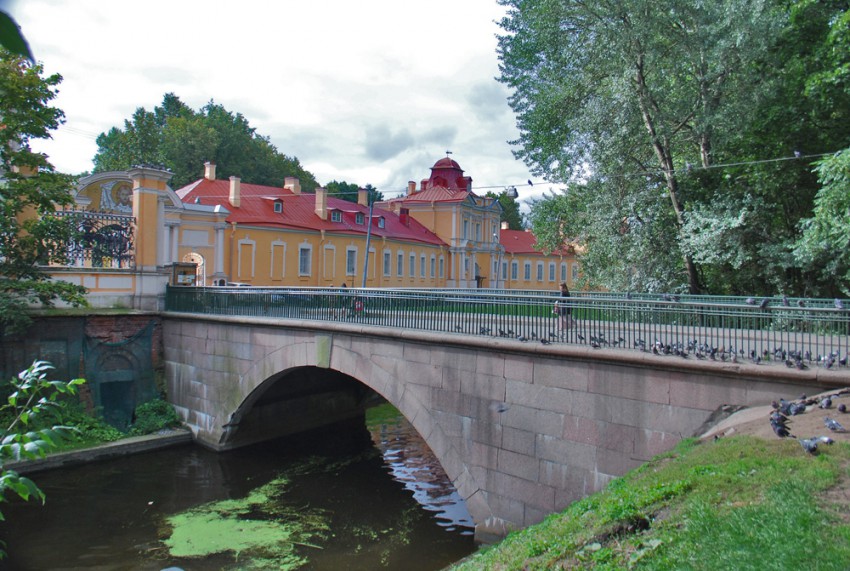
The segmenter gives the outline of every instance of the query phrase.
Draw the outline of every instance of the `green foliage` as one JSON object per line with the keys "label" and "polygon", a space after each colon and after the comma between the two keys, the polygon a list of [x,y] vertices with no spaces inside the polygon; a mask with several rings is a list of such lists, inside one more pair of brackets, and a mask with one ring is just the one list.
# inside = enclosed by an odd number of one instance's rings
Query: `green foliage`
{"label": "green foliage", "polygon": [[31,150],[29,141],[50,137],[50,131],[56,129],[63,120],[63,111],[48,105],[56,95],[61,76],[55,74],[43,79],[41,65],[30,65],[26,60],[12,55],[0,48],[0,172],[0,294],[0,333],[20,333],[31,323],[26,311],[32,304],[51,305],[57,298],[76,306],[85,305],[85,289],[67,282],[51,280],[43,270],[43,264],[66,262],[66,245],[73,235],[73,227],[50,214],[58,207],[73,204],[73,177],[56,172],[45,156]]}
{"label": "green foliage", "polygon": [[[838,290],[846,295],[850,294],[850,213],[850,147],[819,162],[817,168],[821,188],[816,196],[813,217],[802,221],[802,236],[796,246],[795,254],[802,263],[817,268],[822,274],[821,279],[827,283],[833,283]],[[836,292],[819,290],[822,295],[829,295]]]}
{"label": "green foliage", "polygon": [[180,425],[180,420],[176,412],[171,404],[161,399],[155,399],[142,404],[136,407],[135,412],[135,419],[131,428],[130,433],[134,435],[141,435],[154,433],[160,430],[174,427]]}
{"label": "green foliage", "polygon": [[314,176],[303,168],[297,158],[280,153],[267,137],[260,136],[241,113],[233,113],[212,101],[196,112],[187,106],[172,92],[163,96],[163,103],[151,112],[139,107],[130,120],[125,120],[123,129],[115,127],[97,137],[98,151],[94,158],[95,172],[127,169],[138,164],[161,164],[173,171],[172,185],[178,188],[198,179],[204,162],[209,161],[216,163],[218,179],[236,175],[251,183],[281,186],[286,176],[299,177],[303,191],[312,191],[318,185]]}
{"label": "green foliage", "polygon": [[647,10],[645,2],[629,1],[596,5],[577,1],[501,0],[509,10],[501,25],[505,33],[499,38],[500,80],[513,90],[510,100],[520,131],[515,152],[537,174],[566,185],[570,197],[546,196],[530,212],[533,230],[552,250],[567,239],[580,241],[583,273],[591,285],[610,289],[683,290],[729,294],[786,292],[793,295],[831,294],[826,258],[805,264],[792,254],[800,233],[799,221],[811,213],[819,184],[812,170],[812,160],[850,145],[850,38],[847,2],[801,0],[793,3],[732,0],[711,3],[671,2],[662,10]]}
{"label": "green foliage", "polygon": [[31,480],[4,468],[6,460],[43,457],[47,450],[56,446],[73,432],[73,427],[55,425],[38,428],[41,418],[57,407],[59,397],[76,394],[77,387],[85,382],[82,378],[66,382],[47,380],[47,374],[53,368],[48,362],[36,361],[30,367],[8,382],[9,386],[5,387],[6,401],[0,408],[0,417],[5,421],[0,430],[0,503],[7,501],[7,494],[16,495],[24,500],[36,499],[44,501],[45,495]]}

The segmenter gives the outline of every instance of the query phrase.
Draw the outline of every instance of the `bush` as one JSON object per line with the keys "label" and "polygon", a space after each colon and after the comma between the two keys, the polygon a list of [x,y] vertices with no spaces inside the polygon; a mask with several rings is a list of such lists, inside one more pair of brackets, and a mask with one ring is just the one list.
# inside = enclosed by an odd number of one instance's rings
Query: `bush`
{"label": "bush", "polygon": [[135,435],[142,435],[154,433],[164,429],[176,427],[180,425],[180,420],[176,412],[171,404],[161,399],[155,399],[142,404],[136,407],[134,415],[135,419],[130,430],[130,434]]}

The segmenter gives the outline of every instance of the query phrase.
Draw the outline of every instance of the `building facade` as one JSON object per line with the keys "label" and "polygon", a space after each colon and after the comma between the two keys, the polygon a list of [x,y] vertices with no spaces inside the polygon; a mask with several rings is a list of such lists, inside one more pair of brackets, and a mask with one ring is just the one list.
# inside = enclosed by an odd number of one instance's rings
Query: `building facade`
{"label": "building facade", "polygon": [[[574,251],[544,253],[536,249],[532,233],[504,230],[499,223],[501,208],[496,199],[475,194],[471,180],[454,160],[443,158],[431,168],[431,175],[417,184],[410,182],[405,196],[369,205],[368,191],[360,190],[356,203],[329,196],[325,188],[304,194],[297,179],[288,177],[279,188],[252,184],[233,177],[218,180],[214,164],[206,163],[203,178],[175,191],[168,186],[171,173],[154,167],[138,167],[125,172],[98,173],[80,180],[74,213],[87,235],[72,266],[55,269],[53,276],[89,287],[97,306],[126,296],[145,297],[164,291],[165,282],[202,286],[236,284],[253,286],[443,288],[553,289],[560,280],[571,283],[579,276]],[[194,267],[193,274],[175,279],[174,266]],[[144,308],[138,300],[130,306]]]}

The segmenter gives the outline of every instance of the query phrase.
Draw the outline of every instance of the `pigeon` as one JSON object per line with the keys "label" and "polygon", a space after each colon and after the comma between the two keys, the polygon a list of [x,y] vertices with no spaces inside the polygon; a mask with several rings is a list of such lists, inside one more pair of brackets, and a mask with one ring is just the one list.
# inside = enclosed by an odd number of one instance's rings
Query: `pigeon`
{"label": "pigeon", "polygon": [[764,298],[759,305],[760,309],[764,310],[768,308],[770,302],[769,298]]}
{"label": "pigeon", "polygon": [[797,416],[795,415],[803,414],[806,410],[806,403],[801,403],[796,402],[789,405],[788,410],[788,414],[792,416]]}
{"label": "pigeon", "polygon": [[545,345],[549,345],[551,342],[548,340],[544,338],[541,338],[540,340],[541,344]]}
{"label": "pigeon", "polygon": [[823,444],[830,445],[834,443],[833,439],[827,436],[821,436],[817,438],[817,442],[818,441]]}
{"label": "pigeon", "polygon": [[784,307],[788,307],[790,306],[790,302],[787,296],[788,295],[783,295],[782,300],[782,304]]}
{"label": "pigeon", "polygon": [[842,300],[838,298],[835,298],[834,302],[835,308],[839,310],[843,310],[844,309],[844,305]]}
{"label": "pigeon", "polygon": [[516,339],[522,342],[527,342],[528,340],[528,338],[522,335],[519,335]]}
{"label": "pigeon", "polygon": [[819,405],[819,408],[823,409],[827,409],[831,408],[832,404],[832,399],[828,396],[822,399]]}
{"label": "pigeon", "polygon": [[782,424],[778,423],[771,422],[771,426],[774,432],[778,437],[783,438],[788,437],[792,437],[788,428],[788,427]]}
{"label": "pigeon", "polygon": [[838,405],[837,410],[842,413],[846,413],[846,405],[842,403]]}
{"label": "pigeon", "polygon": [[810,454],[814,454],[817,452],[818,444],[818,439],[800,439],[800,443],[803,448],[806,452]]}
{"label": "pigeon", "polygon": [[746,297],[745,303],[749,305],[755,305],[756,303],[756,299],[752,297],[748,297],[747,299]]}
{"label": "pigeon", "polygon": [[826,427],[830,430],[834,432],[845,432],[844,427],[837,421],[828,417],[824,417],[824,423]]}
{"label": "pigeon", "polygon": [[529,186],[533,186],[533,184],[531,180],[529,180],[531,179],[527,180],[527,182]]}

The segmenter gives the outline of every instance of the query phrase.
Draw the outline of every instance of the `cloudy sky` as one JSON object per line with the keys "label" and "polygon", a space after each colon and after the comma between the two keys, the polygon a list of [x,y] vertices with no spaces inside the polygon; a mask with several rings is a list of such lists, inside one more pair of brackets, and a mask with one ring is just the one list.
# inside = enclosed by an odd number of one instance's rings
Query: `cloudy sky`
{"label": "cloudy sky", "polygon": [[499,73],[496,46],[497,23],[505,11],[493,0],[277,0],[207,1],[183,0],[131,2],[108,0],[0,0],[21,26],[38,61],[44,64],[46,73],[59,72],[64,78],[55,104],[65,112],[67,121],[50,142],[38,146],[60,171],[74,173],[91,170],[97,135],[127,120],[138,106],[152,111],[170,91],[195,110],[211,100],[245,116],[258,133],[269,137],[280,151],[296,158],[323,183],[335,180],[374,185],[388,196],[429,175],[431,166],[449,150],[481,193],[515,185],[522,200],[543,189],[528,187],[529,169],[513,158],[508,140],[518,137],[513,114],[506,103],[508,91],[493,78]]}

